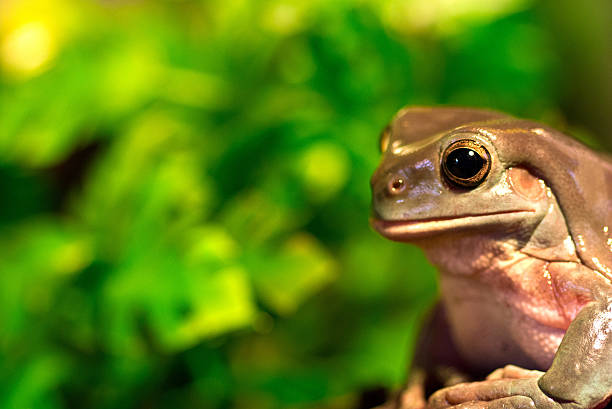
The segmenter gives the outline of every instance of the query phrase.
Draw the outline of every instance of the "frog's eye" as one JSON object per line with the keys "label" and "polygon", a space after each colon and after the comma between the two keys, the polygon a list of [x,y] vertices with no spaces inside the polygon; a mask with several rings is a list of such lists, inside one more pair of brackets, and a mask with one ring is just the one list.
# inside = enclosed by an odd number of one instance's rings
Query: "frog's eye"
{"label": "frog's eye", "polygon": [[390,136],[390,126],[387,126],[382,132],[380,136],[380,139],[379,144],[381,153],[384,153],[387,149],[389,144]]}
{"label": "frog's eye", "polygon": [[455,142],[448,146],[443,154],[442,161],[442,167],[444,175],[452,184],[462,187],[474,187],[483,182],[489,171],[491,166],[491,159],[489,153],[486,148],[477,142],[469,139],[463,139]]}

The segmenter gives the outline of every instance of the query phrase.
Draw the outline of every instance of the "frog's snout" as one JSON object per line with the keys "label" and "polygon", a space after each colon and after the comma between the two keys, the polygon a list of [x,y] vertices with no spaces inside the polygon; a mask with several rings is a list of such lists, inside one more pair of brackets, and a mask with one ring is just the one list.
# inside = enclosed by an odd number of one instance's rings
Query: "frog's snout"
{"label": "frog's snout", "polygon": [[407,218],[426,217],[439,202],[439,197],[443,189],[437,177],[436,168],[428,162],[424,165],[407,167],[401,165],[377,170],[371,179],[372,199],[372,208],[374,216],[383,220],[402,220]]}
{"label": "frog's snout", "polygon": [[372,198],[373,214],[377,217],[383,219],[392,219],[398,216],[397,212],[405,206],[401,204],[411,195],[411,189],[414,188],[414,183],[409,172],[405,169],[401,168],[399,169],[389,170],[378,172],[372,179],[371,187],[372,189]]}
{"label": "frog's snout", "polygon": [[407,186],[407,182],[405,177],[401,175],[397,174],[391,176],[388,181],[386,187],[388,195],[397,195],[403,193]]}
{"label": "frog's snout", "polygon": [[411,186],[410,180],[405,169],[397,169],[393,170],[388,170],[385,172],[379,172],[375,174],[371,181],[372,195],[380,201],[385,201],[389,199],[396,199],[401,195],[407,194]]}

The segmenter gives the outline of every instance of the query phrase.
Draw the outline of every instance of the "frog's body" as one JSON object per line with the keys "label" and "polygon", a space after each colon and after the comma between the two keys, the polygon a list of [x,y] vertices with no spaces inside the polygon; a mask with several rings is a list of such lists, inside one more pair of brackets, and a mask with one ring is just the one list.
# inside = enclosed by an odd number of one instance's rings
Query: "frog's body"
{"label": "frog's body", "polygon": [[[453,338],[464,359],[474,368],[491,370],[506,364],[513,364],[543,370],[548,368],[566,330],[580,308],[590,300],[580,299],[580,295],[563,292],[558,288],[569,286],[580,278],[575,276],[575,262],[550,262],[523,253],[512,243],[502,242],[492,246],[466,239],[462,245],[452,243],[428,252],[428,257],[440,268],[440,284],[443,302],[451,327]],[[448,263],[456,264],[457,257],[473,260],[464,264],[458,269]]]}
{"label": "frog's body", "polygon": [[509,363],[544,370],[548,368],[566,330],[581,308],[591,300],[588,296],[590,290],[583,285],[601,281],[599,285],[605,285],[605,279],[583,266],[579,261],[556,202],[552,196],[544,195],[550,203],[551,210],[544,218],[540,226],[550,232],[550,226],[555,226],[561,233],[554,242],[537,240],[537,233],[524,245],[509,237],[495,237],[487,240],[479,235],[465,234],[461,237],[441,238],[422,243],[428,257],[439,269],[441,291],[444,304],[457,347],[471,366],[484,369],[493,369]]}
{"label": "frog's body", "polygon": [[[430,398],[429,407],[439,408],[457,405],[464,408],[560,407],[591,408],[605,404],[612,395],[612,289],[611,281],[612,249],[606,219],[612,221],[612,166],[607,160],[564,136],[539,124],[515,119],[492,111],[451,108],[408,108],[399,113],[383,136],[383,162],[372,178],[374,209],[373,225],[383,235],[394,240],[412,242],[420,246],[439,271],[442,303],[453,347],[467,370],[475,373],[492,370],[511,364],[547,372],[527,371],[513,367],[498,370],[487,380],[442,389]],[[409,388],[402,407],[424,407],[424,397],[414,398],[414,388]],[[424,362],[423,367],[449,364],[426,356],[416,356],[416,362]],[[455,167],[462,161],[470,163],[467,170]],[[482,159],[472,163],[474,154]]]}

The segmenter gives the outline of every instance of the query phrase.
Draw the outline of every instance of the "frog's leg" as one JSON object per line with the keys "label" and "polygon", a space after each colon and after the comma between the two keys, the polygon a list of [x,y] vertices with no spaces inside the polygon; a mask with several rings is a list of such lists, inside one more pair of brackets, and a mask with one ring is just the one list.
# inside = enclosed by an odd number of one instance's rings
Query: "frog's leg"
{"label": "frog's leg", "polygon": [[400,392],[382,408],[389,409],[422,409],[426,407],[426,399],[427,393],[446,386],[450,386],[471,380],[463,370],[465,366],[461,360],[451,338],[449,326],[446,319],[446,315],[440,303],[433,310],[429,317],[425,320],[425,324],[421,330],[415,350],[412,366],[409,371],[408,380]]}
{"label": "frog's leg", "polygon": [[590,409],[604,407],[612,395],[612,298],[600,294],[596,300],[584,306],[569,327],[561,343],[549,370],[540,377],[491,379],[480,382],[465,383],[442,389],[431,396],[428,402],[428,409],[452,408],[457,409],[517,409],[521,408],[552,409]]}
{"label": "frog's leg", "polygon": [[569,327],[556,354],[550,369],[540,378],[538,385],[545,393],[560,402],[569,402],[571,407],[582,408],[593,408],[609,400],[612,396],[612,296],[602,296],[597,300],[585,306],[576,317]]}

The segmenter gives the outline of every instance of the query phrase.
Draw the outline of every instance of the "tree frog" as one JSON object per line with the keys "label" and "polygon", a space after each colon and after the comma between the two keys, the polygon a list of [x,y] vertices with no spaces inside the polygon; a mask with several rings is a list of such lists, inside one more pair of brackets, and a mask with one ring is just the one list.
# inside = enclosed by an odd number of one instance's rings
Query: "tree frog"
{"label": "tree frog", "polygon": [[439,271],[441,297],[437,309],[421,335],[406,389],[387,407],[416,409],[537,408],[589,409],[605,407],[612,396],[612,160],[545,125],[488,110],[463,108],[408,107],[401,110],[381,135],[382,159],[371,180],[373,207],[371,223],[375,230],[388,239],[416,244]]}

